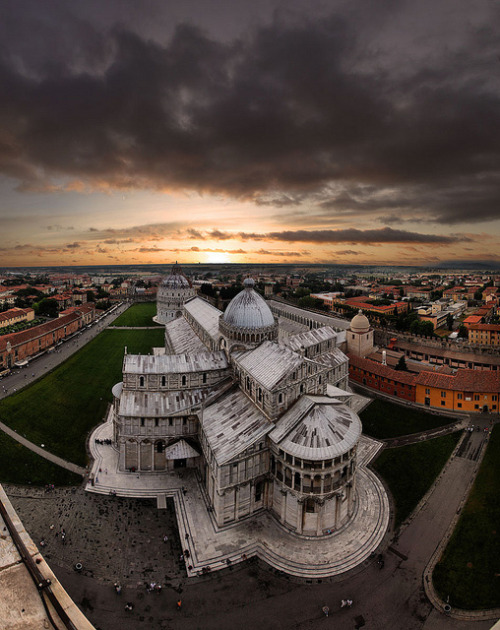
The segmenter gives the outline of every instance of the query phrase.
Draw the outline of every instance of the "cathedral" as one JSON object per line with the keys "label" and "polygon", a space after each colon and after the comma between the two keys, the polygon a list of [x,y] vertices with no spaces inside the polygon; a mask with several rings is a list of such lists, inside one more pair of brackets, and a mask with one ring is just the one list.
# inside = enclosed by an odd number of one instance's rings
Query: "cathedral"
{"label": "cathedral", "polygon": [[[165,324],[165,344],[148,355],[124,354],[123,381],[113,387],[113,441],[119,452],[119,470],[147,474],[193,468],[205,487],[208,504],[220,528],[267,509],[284,527],[295,533],[315,537],[330,534],[345,525],[353,515],[356,489],[357,449],[361,434],[361,421],[350,405],[352,395],[348,390],[348,360],[344,352],[349,335],[328,325],[302,326],[271,310],[269,304],[254,289],[254,281],[248,277],[244,282],[244,289],[232,300],[224,313],[198,295],[177,263],[159,289],[156,321]],[[357,315],[353,328],[357,344],[364,346],[370,331]]]}

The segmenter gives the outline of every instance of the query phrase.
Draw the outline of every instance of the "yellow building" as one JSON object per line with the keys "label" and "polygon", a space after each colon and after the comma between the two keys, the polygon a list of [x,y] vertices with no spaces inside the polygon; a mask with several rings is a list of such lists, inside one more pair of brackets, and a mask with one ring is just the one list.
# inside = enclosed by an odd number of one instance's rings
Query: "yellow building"
{"label": "yellow building", "polygon": [[435,407],[452,411],[478,412],[485,411],[498,413],[498,403],[500,392],[500,372],[491,370],[474,370],[460,369],[454,374],[445,374],[433,372],[421,372],[416,379],[416,403],[431,407]]}
{"label": "yellow building", "polygon": [[500,325],[488,324],[476,324],[470,326],[468,332],[468,341],[472,344],[492,346],[500,346]]}
{"label": "yellow building", "polygon": [[23,321],[33,321],[35,313],[32,308],[21,309],[23,308],[13,308],[6,311],[0,313],[0,328],[5,328],[7,327]]}

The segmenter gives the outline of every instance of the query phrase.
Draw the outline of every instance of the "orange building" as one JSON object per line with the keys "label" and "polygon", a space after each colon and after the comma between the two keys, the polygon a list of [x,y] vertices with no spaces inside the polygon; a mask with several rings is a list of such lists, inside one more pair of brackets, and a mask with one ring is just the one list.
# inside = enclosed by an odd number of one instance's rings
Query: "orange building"
{"label": "orange building", "polygon": [[498,400],[500,393],[500,373],[496,371],[487,371],[460,369],[455,374],[450,375],[433,372],[422,372],[415,378],[416,390],[416,396],[415,400],[417,404],[454,411],[474,412],[483,411],[492,411],[498,413]]}

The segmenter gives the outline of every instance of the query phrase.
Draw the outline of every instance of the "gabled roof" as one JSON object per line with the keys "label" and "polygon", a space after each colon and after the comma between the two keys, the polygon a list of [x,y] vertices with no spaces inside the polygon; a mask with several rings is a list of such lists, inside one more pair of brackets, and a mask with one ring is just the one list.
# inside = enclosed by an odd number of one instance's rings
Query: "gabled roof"
{"label": "gabled roof", "polygon": [[256,406],[238,389],[234,389],[203,410],[201,424],[211,450],[218,464],[222,465],[230,461],[255,443],[261,440],[274,426]]}
{"label": "gabled roof", "polygon": [[119,401],[119,415],[127,417],[168,417],[180,414],[184,415],[199,408],[204,401],[214,390],[214,387],[201,389],[160,392],[153,391],[121,390]]}
{"label": "gabled roof", "polygon": [[195,297],[184,304],[184,308],[199,324],[209,335],[212,339],[216,340],[219,336],[219,319],[222,314],[222,312],[205,300],[199,297]]}
{"label": "gabled roof", "polygon": [[448,375],[431,372],[422,372],[416,379],[416,383],[425,387],[432,387],[451,390],[455,391],[485,393],[500,393],[500,372],[491,370],[480,370],[460,369],[453,375]]}
{"label": "gabled roof", "polygon": [[282,381],[286,376],[290,374],[300,366],[304,362],[304,358],[290,349],[270,341],[265,341],[258,347],[235,358],[235,363],[245,370],[266,389],[270,390]]}
{"label": "gabled roof", "polygon": [[312,358],[313,361],[329,367],[337,367],[344,364],[348,362],[347,356],[338,348],[334,348],[326,352]]}
{"label": "gabled roof", "polygon": [[199,372],[226,369],[229,365],[225,354],[221,351],[213,352],[204,351],[204,352],[192,355],[184,354],[166,355],[139,355],[127,354],[124,358],[124,362],[123,373],[142,374],[161,374],[176,373]]}
{"label": "gabled roof", "polygon": [[180,317],[166,324],[165,329],[166,345],[173,349],[174,354],[180,354],[185,353],[190,354],[204,352],[207,350],[206,346],[194,331],[184,317]]}
{"label": "gabled roof", "polygon": [[337,335],[336,331],[330,326],[323,326],[325,327],[315,329],[289,337],[283,340],[284,345],[295,351],[313,346],[329,340],[336,341]]}
{"label": "gabled roof", "polygon": [[380,377],[384,377],[394,381],[406,384],[414,387],[416,383],[416,375],[410,372],[401,370],[396,370],[388,366],[369,359],[362,358],[355,355],[350,355],[349,360],[350,366],[360,368]]}
{"label": "gabled roof", "polygon": [[179,441],[169,446],[165,450],[165,456],[167,460],[175,460],[193,458],[197,457],[201,454],[184,440],[180,439]]}

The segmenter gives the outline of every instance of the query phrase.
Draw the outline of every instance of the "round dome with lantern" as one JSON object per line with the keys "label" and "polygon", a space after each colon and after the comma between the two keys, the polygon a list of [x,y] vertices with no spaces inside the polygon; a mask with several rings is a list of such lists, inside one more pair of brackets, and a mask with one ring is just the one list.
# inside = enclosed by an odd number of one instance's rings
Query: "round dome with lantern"
{"label": "round dome with lantern", "polygon": [[244,289],[233,298],[219,321],[219,331],[228,339],[241,342],[246,346],[259,344],[266,340],[277,339],[278,324],[265,300],[254,289],[255,283],[253,279],[249,277],[244,280]]}
{"label": "round dome with lantern", "polygon": [[165,324],[181,316],[184,303],[189,299],[196,296],[196,291],[192,286],[190,281],[184,274],[180,265],[176,262],[173,266],[170,274],[166,277],[158,288],[157,301],[157,314],[154,320],[159,323]]}
{"label": "round dome with lantern", "polygon": [[350,327],[350,331],[363,334],[368,332],[370,328],[370,324],[368,319],[363,313],[360,308],[358,312],[351,321]]}
{"label": "round dome with lantern", "polygon": [[374,340],[373,338],[374,332],[370,325],[368,318],[364,315],[361,310],[352,318],[350,326],[346,332],[347,350],[348,354],[352,354],[361,357],[365,357],[372,353],[374,348]]}

